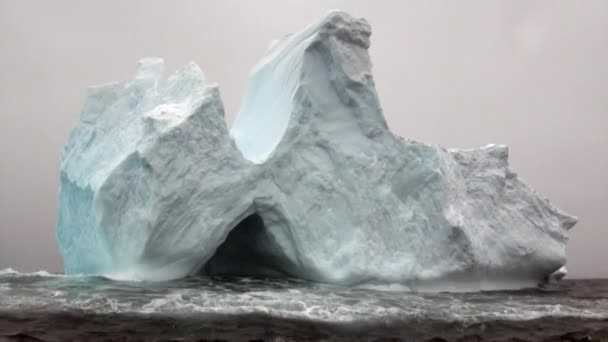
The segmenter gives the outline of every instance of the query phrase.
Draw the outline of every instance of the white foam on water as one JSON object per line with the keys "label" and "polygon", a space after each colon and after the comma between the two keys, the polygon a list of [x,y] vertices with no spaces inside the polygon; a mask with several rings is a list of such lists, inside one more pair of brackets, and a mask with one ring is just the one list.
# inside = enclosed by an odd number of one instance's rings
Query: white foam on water
{"label": "white foam on water", "polygon": [[411,288],[403,284],[397,283],[382,284],[362,283],[355,288],[357,288],[370,290],[390,292],[411,292],[412,290]]}
{"label": "white foam on water", "polygon": [[86,275],[75,274],[73,275],[67,275],[60,273],[52,273],[45,270],[40,270],[33,272],[21,272],[13,268],[10,267],[0,270],[0,276],[10,275],[13,276],[24,276],[53,277],[82,277]]}
{"label": "white foam on water", "polygon": [[10,268],[7,268],[0,270],[0,276],[3,275],[11,274],[15,274],[20,273],[14,269],[9,267]]}
{"label": "white foam on water", "polygon": [[22,278],[18,271],[5,269],[0,274],[9,275],[0,279],[0,309],[23,311],[83,311],[101,313],[127,313],[177,315],[223,314],[231,315],[262,314],[272,317],[343,323],[347,324],[373,320],[433,320],[450,322],[481,323],[499,320],[520,321],[551,317],[574,317],[596,319],[608,319],[608,299],[565,297],[560,293],[529,294],[493,293],[460,294],[444,293],[433,294],[402,291],[399,286],[360,288],[349,288],[318,284],[263,281],[252,279],[235,282],[217,282],[206,279],[197,283],[189,282],[150,286],[145,282],[109,282],[99,278],[74,278],[42,272],[34,272]]}
{"label": "white foam on water", "polygon": [[107,279],[116,281],[135,282],[141,282],[141,279],[137,278],[134,274],[128,273],[108,273],[110,274],[105,274],[101,276]]}

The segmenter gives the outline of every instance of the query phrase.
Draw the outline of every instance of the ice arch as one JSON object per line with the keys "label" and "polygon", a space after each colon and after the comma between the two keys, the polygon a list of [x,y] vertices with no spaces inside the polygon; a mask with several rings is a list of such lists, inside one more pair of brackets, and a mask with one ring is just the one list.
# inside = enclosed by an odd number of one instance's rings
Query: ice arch
{"label": "ice arch", "polygon": [[201,273],[208,275],[231,275],[264,276],[282,277],[287,276],[298,276],[297,272],[287,259],[272,235],[268,231],[263,219],[258,213],[253,213],[241,221],[229,233],[225,239],[202,269]]}

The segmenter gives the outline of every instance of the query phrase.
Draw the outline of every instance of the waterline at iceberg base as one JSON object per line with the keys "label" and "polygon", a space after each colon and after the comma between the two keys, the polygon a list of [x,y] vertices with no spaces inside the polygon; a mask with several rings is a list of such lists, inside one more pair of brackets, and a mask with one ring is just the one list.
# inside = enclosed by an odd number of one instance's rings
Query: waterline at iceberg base
{"label": "waterline at iceberg base", "polygon": [[166,78],[161,59],[145,58],[130,81],[89,88],[79,123],[72,131],[62,154],[57,236],[66,273],[100,275],[124,279],[165,280],[196,274],[264,276],[286,276],[308,280],[345,285],[399,283],[413,290],[438,290],[467,291],[529,287],[551,276],[564,276],[566,233],[577,221],[524,184],[509,167],[507,146],[492,145],[470,150],[448,149],[400,138],[389,131],[374,87],[369,52],[371,28],[366,21],[335,10],[303,30],[276,41],[252,72],[243,105],[231,129],[227,128],[218,86],[208,82],[194,62]]}

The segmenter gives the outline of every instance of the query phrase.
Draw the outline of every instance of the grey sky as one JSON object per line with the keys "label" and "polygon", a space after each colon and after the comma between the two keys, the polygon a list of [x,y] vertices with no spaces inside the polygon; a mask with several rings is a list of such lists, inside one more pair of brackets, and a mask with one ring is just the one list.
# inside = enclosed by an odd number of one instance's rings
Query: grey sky
{"label": "grey sky", "polygon": [[66,1],[0,0],[0,185],[0,268],[11,267],[24,271],[42,269],[61,271],[61,264],[54,237],[60,151],[81,109],[85,86],[129,78],[139,57],[162,56],[171,71],[191,60],[200,65],[209,80],[219,83],[230,124],[238,110],[249,70],[263,54],[271,40],[304,27],[335,7],[367,19],[373,27],[371,52],[377,86],[387,120],[396,134],[428,143],[438,143],[448,147],[474,147],[492,143],[504,143],[510,146],[511,165],[527,182],[561,208],[580,217],[579,223],[572,231],[568,249],[571,277],[608,276],[608,234],[604,222],[608,209],[608,152],[608,1],[336,1],[244,1]]}

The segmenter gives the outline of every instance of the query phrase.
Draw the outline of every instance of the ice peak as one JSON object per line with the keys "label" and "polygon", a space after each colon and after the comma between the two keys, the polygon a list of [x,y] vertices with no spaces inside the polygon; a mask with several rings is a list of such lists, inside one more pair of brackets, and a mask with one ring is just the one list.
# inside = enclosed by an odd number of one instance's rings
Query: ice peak
{"label": "ice peak", "polygon": [[[342,11],[332,11],[314,24],[275,43],[254,69],[250,78],[247,92],[241,108],[231,129],[231,134],[244,157],[258,164],[268,159],[279,145],[288,146],[303,132],[302,127],[311,125],[321,130],[331,129],[330,134],[355,126],[367,136],[375,136],[387,130],[387,126],[379,105],[371,72],[371,64],[368,51],[371,28],[365,20],[356,18]],[[336,125],[338,121],[345,123]]]}
{"label": "ice peak", "polygon": [[317,30],[322,37],[327,36],[327,37],[332,36],[360,46],[367,49],[370,45],[370,37],[372,32],[371,27],[365,19],[361,18],[357,18],[347,13],[340,10],[330,10],[320,22]]}

